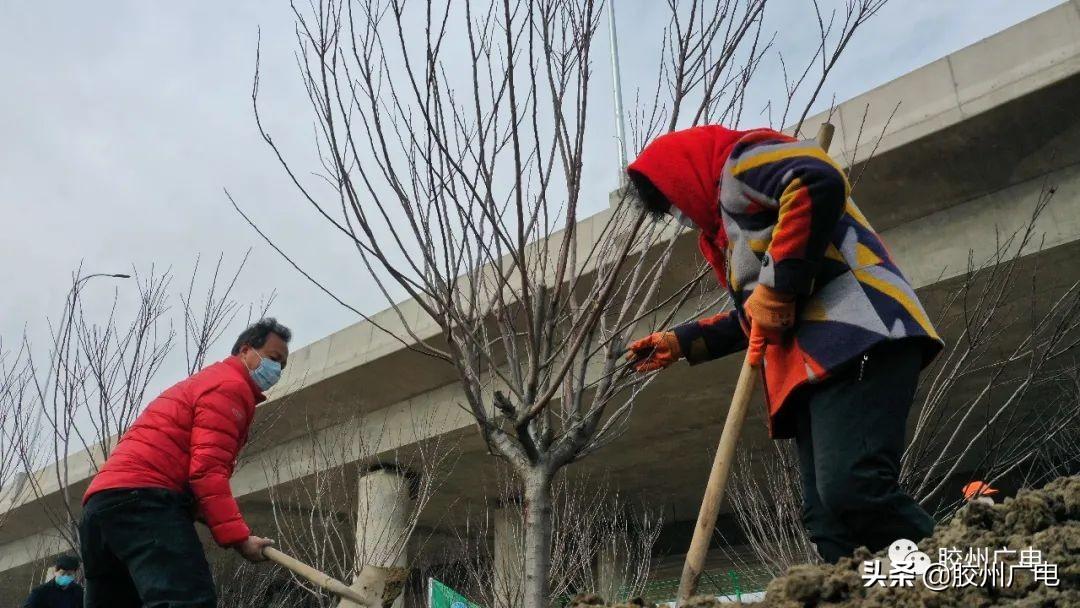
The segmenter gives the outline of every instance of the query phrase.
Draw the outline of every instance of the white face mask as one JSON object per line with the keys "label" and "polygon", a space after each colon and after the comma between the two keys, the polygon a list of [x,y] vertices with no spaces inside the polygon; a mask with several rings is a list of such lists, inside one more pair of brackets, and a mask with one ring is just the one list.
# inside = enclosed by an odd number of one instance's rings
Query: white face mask
{"label": "white face mask", "polygon": [[669,209],[669,213],[676,222],[689,229],[695,230],[698,228],[694,222],[689,217],[684,214],[676,207],[673,204]]}

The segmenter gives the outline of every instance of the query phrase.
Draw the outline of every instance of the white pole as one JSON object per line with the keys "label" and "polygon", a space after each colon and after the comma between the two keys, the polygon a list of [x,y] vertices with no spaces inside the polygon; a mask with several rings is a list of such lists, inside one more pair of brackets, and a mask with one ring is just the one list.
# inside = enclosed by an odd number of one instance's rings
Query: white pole
{"label": "white pole", "polygon": [[620,70],[614,7],[615,0],[608,0],[609,33],[611,49],[611,55],[613,82],[614,106],[618,158],[619,162],[618,170],[620,187],[625,184],[626,178],[625,169],[627,165],[627,159],[625,135],[625,125],[622,98]]}

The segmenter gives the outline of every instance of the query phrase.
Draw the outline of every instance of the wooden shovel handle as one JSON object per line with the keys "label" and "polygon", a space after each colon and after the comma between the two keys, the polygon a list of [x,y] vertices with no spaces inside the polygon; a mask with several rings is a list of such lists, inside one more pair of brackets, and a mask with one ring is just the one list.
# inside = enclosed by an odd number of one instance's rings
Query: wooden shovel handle
{"label": "wooden shovel handle", "polygon": [[321,588],[326,590],[342,598],[350,600],[362,606],[370,606],[370,601],[340,581],[272,547],[268,547],[263,549],[263,555],[269,560],[289,570],[298,576]]}
{"label": "wooden shovel handle", "polygon": [[703,570],[705,560],[716,523],[740,434],[756,384],[758,372],[750,363],[748,356],[743,363],[712,466],[693,535],[680,580],[677,605],[681,604],[695,593]]}
{"label": "wooden shovel handle", "polygon": [[[678,607],[696,592],[715,526],[746,414],[757,383],[758,371],[751,365],[748,355],[744,360],[731,402],[702,501],[697,522],[681,575],[677,601]],[[831,123],[822,123],[817,136],[817,142],[827,152],[832,140],[835,128]]]}

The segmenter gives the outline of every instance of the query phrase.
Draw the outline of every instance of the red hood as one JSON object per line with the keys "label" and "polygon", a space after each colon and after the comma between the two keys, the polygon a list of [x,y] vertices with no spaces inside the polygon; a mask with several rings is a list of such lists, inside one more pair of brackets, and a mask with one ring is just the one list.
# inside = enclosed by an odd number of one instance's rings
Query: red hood
{"label": "red hood", "polygon": [[724,265],[724,251],[727,245],[727,239],[720,213],[718,197],[720,180],[724,165],[735,143],[749,131],[730,130],[717,124],[692,128],[663,135],[652,141],[628,167],[628,172],[635,172],[645,177],[676,207],[699,227],[699,246],[705,258],[715,270],[721,282],[726,284]]}

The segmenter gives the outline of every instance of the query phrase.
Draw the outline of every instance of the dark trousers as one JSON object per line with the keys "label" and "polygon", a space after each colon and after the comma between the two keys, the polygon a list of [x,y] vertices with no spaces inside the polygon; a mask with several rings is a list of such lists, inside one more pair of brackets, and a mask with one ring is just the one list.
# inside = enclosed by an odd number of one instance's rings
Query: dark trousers
{"label": "dark trousers", "polygon": [[200,541],[195,531],[191,496],[162,489],[143,488],[102,491],[93,495],[85,506],[80,527],[81,552],[86,582],[85,608],[119,608],[216,607],[216,595],[210,570]]}
{"label": "dark trousers", "polygon": [[911,341],[896,341],[879,345],[831,379],[810,389],[795,415],[796,437],[804,495],[803,520],[811,539],[823,559],[834,563],[862,545],[876,552],[900,538],[918,541],[932,534],[934,521],[897,483],[904,445],[906,422],[913,399],[921,366],[921,350]]}

